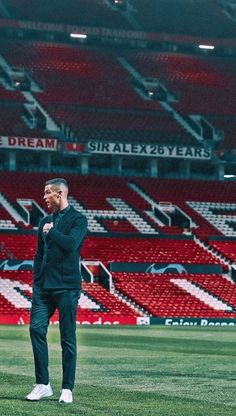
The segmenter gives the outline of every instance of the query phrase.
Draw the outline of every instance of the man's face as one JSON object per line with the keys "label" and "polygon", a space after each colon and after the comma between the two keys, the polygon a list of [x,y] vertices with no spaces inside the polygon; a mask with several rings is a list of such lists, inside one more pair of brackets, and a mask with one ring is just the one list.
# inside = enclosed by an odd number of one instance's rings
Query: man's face
{"label": "man's face", "polygon": [[60,189],[52,185],[46,185],[44,191],[44,196],[43,198],[46,203],[48,208],[53,210],[53,211],[58,209],[60,205],[60,193],[61,193]]}

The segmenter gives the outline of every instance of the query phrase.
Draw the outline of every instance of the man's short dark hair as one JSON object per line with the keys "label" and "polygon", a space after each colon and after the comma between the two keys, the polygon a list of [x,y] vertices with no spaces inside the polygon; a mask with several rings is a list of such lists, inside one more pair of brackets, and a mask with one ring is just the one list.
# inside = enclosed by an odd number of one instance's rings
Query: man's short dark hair
{"label": "man's short dark hair", "polygon": [[52,185],[57,186],[64,185],[68,190],[68,185],[67,181],[63,178],[52,178],[54,179],[47,180],[45,183],[45,185]]}

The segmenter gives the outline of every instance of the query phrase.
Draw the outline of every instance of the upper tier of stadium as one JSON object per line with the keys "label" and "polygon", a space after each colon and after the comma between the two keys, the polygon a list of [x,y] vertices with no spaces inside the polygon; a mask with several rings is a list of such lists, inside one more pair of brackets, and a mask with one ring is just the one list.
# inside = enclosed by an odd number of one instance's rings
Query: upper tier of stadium
{"label": "upper tier of stadium", "polygon": [[217,38],[235,38],[235,3],[227,0],[196,0],[192,1],[188,0],[115,0],[49,0],[38,1],[36,0],[2,0],[1,5],[0,14],[2,18],[15,19],[53,23],[59,23],[82,26],[103,27],[130,30],[142,30],[148,32],[155,32],[179,35],[201,36]]}

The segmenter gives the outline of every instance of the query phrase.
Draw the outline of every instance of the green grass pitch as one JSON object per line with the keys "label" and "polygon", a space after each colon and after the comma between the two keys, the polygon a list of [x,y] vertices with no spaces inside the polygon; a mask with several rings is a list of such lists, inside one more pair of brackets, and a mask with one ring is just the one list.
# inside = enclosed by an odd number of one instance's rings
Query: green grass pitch
{"label": "green grass pitch", "polygon": [[28,402],[23,399],[30,391],[34,382],[33,362],[28,327],[22,326],[0,326],[0,416],[54,416],[67,415],[90,416],[236,416],[236,333],[234,328],[203,328],[199,327],[189,328],[153,326],[147,327],[118,327],[79,326],[77,331],[79,352],[76,386],[74,390],[74,403],[70,405],[58,404],[61,380],[61,359],[58,326],[50,326],[48,335],[49,343],[51,383],[54,390],[54,396],[39,402]]}

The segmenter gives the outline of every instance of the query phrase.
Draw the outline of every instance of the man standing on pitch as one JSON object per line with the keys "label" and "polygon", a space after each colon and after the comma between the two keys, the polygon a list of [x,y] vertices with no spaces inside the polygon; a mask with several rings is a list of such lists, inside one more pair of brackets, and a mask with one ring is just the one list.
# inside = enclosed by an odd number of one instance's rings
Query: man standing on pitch
{"label": "man standing on pitch", "polygon": [[80,261],[80,252],[82,243],[87,231],[87,218],[68,204],[68,186],[66,180],[62,178],[49,179],[45,184],[44,199],[48,208],[52,213],[44,217],[39,223],[37,248],[34,260],[34,276],[30,331],[31,340],[34,356],[36,383],[31,393],[26,396],[26,400],[33,401],[52,396],[53,392],[49,382],[47,332],[50,318],[57,308],[59,314],[59,323],[62,352],[62,366],[63,374],[61,395],[59,401],[61,403],[73,403],[72,391],[74,386],[76,363],[76,316],[81,286]]}

